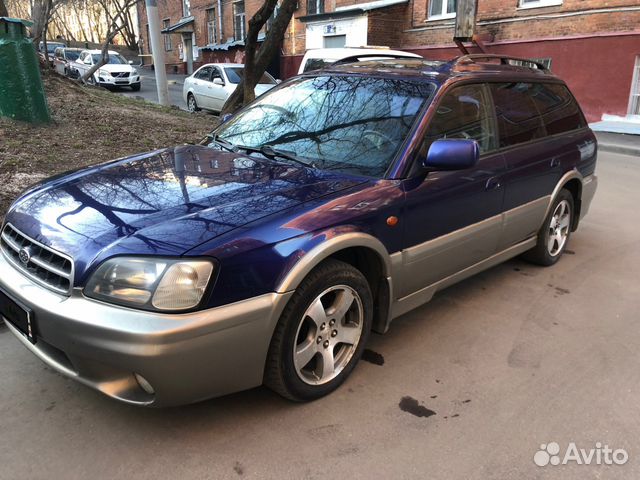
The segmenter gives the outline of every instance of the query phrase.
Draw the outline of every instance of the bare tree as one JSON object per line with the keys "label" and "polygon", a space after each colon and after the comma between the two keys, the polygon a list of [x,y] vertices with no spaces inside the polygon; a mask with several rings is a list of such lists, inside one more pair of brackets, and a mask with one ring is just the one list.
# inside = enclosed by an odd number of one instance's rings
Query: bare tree
{"label": "bare tree", "polygon": [[[111,19],[107,32],[106,38],[101,49],[101,59],[81,76],[81,82],[86,82],[96,71],[107,63],[109,58],[108,52],[109,46],[115,37],[125,28],[126,22],[124,19],[128,10],[141,0],[123,0],[121,4],[119,4]],[[110,9],[111,3],[109,0],[97,0],[104,9],[106,13]]]}
{"label": "bare tree", "polygon": [[6,6],[4,2],[4,0],[0,0],[0,17],[8,17],[8,11]]}
{"label": "bare tree", "polygon": [[273,14],[279,0],[266,0],[262,6],[249,21],[245,42],[245,58],[244,73],[240,82],[223,107],[222,114],[229,113],[250,102],[255,98],[254,89],[279,48],[284,34],[297,7],[298,0],[282,0],[274,19],[270,25],[263,42],[258,50],[258,35]]}

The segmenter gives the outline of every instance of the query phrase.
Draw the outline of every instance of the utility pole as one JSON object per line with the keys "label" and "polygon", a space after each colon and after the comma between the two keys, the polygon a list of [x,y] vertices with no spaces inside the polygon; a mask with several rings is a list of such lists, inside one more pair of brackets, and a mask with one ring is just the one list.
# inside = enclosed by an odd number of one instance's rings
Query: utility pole
{"label": "utility pole", "polygon": [[159,16],[157,6],[157,0],[145,0],[149,28],[150,44],[152,52],[155,76],[157,86],[158,100],[160,105],[169,106],[169,100],[167,79],[162,45],[161,45]]}

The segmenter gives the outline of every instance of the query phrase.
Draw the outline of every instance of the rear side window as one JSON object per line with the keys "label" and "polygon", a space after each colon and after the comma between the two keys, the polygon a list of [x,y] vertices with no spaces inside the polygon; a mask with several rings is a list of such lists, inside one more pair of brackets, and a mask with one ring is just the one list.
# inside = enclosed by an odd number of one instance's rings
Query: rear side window
{"label": "rear side window", "polygon": [[438,106],[434,116],[431,121],[420,153],[426,154],[432,142],[441,138],[456,138],[477,140],[481,153],[490,151],[496,148],[496,135],[492,112],[490,96],[485,86],[474,84],[455,87],[446,94]]}
{"label": "rear side window", "polygon": [[505,147],[534,140],[545,136],[545,129],[534,98],[540,85],[520,82],[511,83],[489,84],[493,97],[500,136],[500,147]]}
{"label": "rear side window", "polygon": [[578,129],[585,126],[585,122],[578,105],[566,86],[559,84],[536,84],[533,90],[535,103],[542,117],[546,129],[547,135],[553,135]]}

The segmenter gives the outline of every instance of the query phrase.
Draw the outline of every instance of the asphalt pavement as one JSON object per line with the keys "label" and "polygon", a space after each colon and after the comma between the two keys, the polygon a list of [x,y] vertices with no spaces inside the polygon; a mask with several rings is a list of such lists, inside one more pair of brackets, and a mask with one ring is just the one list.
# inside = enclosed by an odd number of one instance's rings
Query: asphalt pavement
{"label": "asphalt pavement", "polygon": [[[114,90],[115,93],[134,98],[140,98],[154,103],[158,103],[157,85],[155,78],[154,72],[146,69],[139,68],[141,79],[141,87],[140,91],[134,92],[129,88],[125,87]],[[178,107],[186,111],[186,104],[182,96],[183,84],[185,75],[172,75],[168,74],[168,88],[170,104]]]}
{"label": "asphalt pavement", "polygon": [[[598,168],[600,185],[590,212],[570,241],[567,252],[558,264],[546,269],[515,259],[438,293],[432,302],[397,319],[386,335],[372,335],[366,356],[340,390],[313,403],[293,404],[262,388],[179,408],[153,410],[122,405],[52,371],[31,354],[4,327],[0,327],[0,478],[5,479],[160,479],[326,479],[529,479],[640,478],[640,225],[640,162],[637,157],[601,152]],[[572,446],[592,453],[588,464],[562,463]],[[602,465],[605,448],[626,452],[628,459],[621,465]]]}

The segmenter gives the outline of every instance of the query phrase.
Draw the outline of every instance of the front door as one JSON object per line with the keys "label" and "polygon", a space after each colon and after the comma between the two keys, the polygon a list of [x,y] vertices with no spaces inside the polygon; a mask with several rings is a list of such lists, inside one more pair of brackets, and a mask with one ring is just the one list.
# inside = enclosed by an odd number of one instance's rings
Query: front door
{"label": "front door", "polygon": [[404,244],[402,254],[402,274],[396,287],[400,298],[406,296],[445,278],[490,256],[495,253],[501,230],[501,217],[503,197],[502,177],[505,171],[504,157],[497,151],[497,134],[491,98],[487,87],[480,84],[455,86],[443,97],[432,119],[417,160],[424,158],[432,142],[439,138],[460,138],[477,140],[481,154],[478,164],[470,169],[455,171],[441,171],[417,174],[403,182],[406,193],[406,209],[404,215]]}

